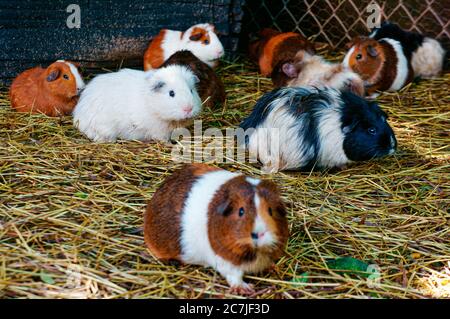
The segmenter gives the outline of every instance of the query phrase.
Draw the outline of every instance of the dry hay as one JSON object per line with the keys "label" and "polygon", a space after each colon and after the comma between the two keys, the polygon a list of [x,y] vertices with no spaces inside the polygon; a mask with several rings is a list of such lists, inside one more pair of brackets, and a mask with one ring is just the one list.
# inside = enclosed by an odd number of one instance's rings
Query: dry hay
{"label": "dry hay", "polygon": [[[10,110],[6,87],[1,90],[0,108],[0,297],[117,298],[158,298],[163,297],[216,298],[229,297],[226,281],[214,271],[197,266],[167,265],[155,260],[145,248],[142,235],[143,213],[146,202],[163,181],[178,165],[171,161],[169,147],[154,143],[124,142],[113,144],[92,144],[73,128],[70,116],[56,119],[38,115],[19,114]],[[380,104],[390,115],[390,122],[398,137],[399,149],[395,156],[350,166],[342,171],[302,173],[280,173],[269,176],[279,184],[287,203],[291,235],[286,254],[270,272],[245,278],[258,288],[254,297],[269,298],[395,298],[448,297],[450,281],[450,220],[449,210],[450,136],[450,73],[440,78],[412,84],[397,94],[385,94],[379,98]],[[272,87],[270,81],[258,76],[255,67],[239,61],[223,63],[219,71],[227,87],[228,101],[223,111],[204,112],[204,127],[234,127],[250,112],[258,97]],[[372,284],[363,277],[333,271],[326,266],[328,258],[348,256],[376,264],[381,272],[381,280]],[[219,165],[231,170],[240,170],[252,176],[260,176],[259,166],[233,163]]]}

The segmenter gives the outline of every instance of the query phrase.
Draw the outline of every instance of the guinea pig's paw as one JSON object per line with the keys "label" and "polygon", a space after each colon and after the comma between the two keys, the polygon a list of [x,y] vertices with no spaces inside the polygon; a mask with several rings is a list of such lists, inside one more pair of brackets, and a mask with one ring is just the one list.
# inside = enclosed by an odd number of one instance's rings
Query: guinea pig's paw
{"label": "guinea pig's paw", "polygon": [[230,292],[231,294],[242,295],[251,295],[255,293],[255,291],[253,285],[243,282],[243,283],[237,286],[233,286],[230,288]]}
{"label": "guinea pig's paw", "polygon": [[373,100],[379,97],[380,95],[380,93],[374,93],[366,97],[367,99],[372,100]]}

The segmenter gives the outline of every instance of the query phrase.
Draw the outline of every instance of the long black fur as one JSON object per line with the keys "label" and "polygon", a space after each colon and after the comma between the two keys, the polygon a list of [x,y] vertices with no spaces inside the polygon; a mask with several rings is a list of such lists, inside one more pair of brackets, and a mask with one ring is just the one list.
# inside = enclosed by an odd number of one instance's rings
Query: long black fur
{"label": "long black fur", "polygon": [[[413,54],[423,43],[425,37],[417,32],[409,32],[404,30],[397,25],[388,21],[384,21],[379,28],[374,28],[371,32],[369,36],[374,38],[375,40],[379,40],[383,38],[388,38],[396,40],[400,42],[402,46],[405,56],[410,60]],[[373,37],[373,35],[376,30],[376,33]]]}

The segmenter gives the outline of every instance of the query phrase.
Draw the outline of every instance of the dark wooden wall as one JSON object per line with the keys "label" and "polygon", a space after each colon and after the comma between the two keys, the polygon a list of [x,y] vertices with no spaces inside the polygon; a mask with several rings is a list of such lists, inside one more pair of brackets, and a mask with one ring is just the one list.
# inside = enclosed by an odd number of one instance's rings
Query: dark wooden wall
{"label": "dark wooden wall", "polygon": [[[241,26],[243,0],[181,0],[167,1],[145,0],[7,0],[0,0],[0,81],[7,82],[23,70],[38,64],[46,65],[58,59],[68,59],[81,62],[87,68],[130,66],[138,67],[142,65],[142,57],[149,40],[162,28],[184,30],[196,23],[213,22],[221,35],[221,39],[227,51],[234,52],[237,47],[237,39]],[[65,22],[71,13],[66,12],[67,5],[74,3],[81,7],[81,28],[69,29]]]}

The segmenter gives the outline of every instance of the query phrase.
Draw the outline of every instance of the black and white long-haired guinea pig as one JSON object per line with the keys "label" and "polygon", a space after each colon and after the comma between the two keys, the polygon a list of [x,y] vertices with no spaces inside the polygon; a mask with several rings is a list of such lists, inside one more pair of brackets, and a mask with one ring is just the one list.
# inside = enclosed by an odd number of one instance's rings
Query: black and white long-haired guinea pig
{"label": "black and white long-haired guinea pig", "polygon": [[258,101],[251,115],[239,125],[246,131],[246,143],[251,157],[256,158],[263,164],[263,170],[267,172],[275,172],[279,170],[290,170],[294,169],[305,170],[333,168],[340,168],[351,162],[358,161],[364,161],[395,153],[397,143],[394,133],[387,121],[387,114],[374,102],[370,102],[350,92],[342,92],[332,88],[294,87],[286,87],[277,89],[262,96]]}

